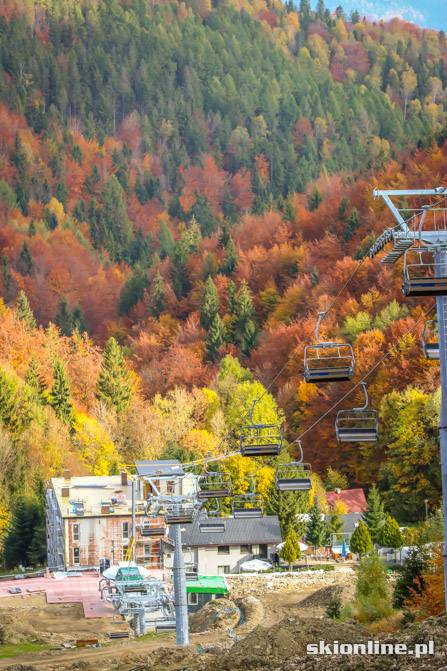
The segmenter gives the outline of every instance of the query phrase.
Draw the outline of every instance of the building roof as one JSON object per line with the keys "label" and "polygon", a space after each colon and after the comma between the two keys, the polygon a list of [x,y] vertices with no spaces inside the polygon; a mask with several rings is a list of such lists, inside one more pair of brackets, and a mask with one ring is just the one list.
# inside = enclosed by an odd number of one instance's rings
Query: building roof
{"label": "building roof", "polygon": [[[182,544],[186,546],[195,547],[263,543],[278,543],[282,542],[282,537],[278,517],[276,516],[263,516],[263,517],[248,519],[235,519],[232,517],[225,518],[225,532],[215,533],[201,533],[199,530],[199,519],[196,518],[193,523],[182,525]],[[173,534],[172,525],[169,530],[169,536],[172,542]]]}
{"label": "building roof", "polygon": [[[121,475],[114,476],[87,476],[66,478],[51,478],[51,485],[54,491],[62,518],[69,518],[96,517],[103,515],[112,516],[127,516],[132,514],[132,485],[121,485]],[[110,503],[108,514],[102,513],[101,506],[102,501]],[[80,512],[81,506],[75,511],[75,501],[83,502],[83,513]],[[69,496],[62,496],[62,487],[68,488]],[[143,501],[137,500],[137,504],[144,505]],[[118,500],[112,504],[112,497]]]}
{"label": "building roof", "polygon": [[196,580],[187,580],[186,585],[186,589],[188,593],[202,593],[221,594],[225,594],[229,592],[229,589],[223,576],[201,576],[199,575]]}
{"label": "building roof", "polygon": [[367,506],[366,500],[363,489],[357,489],[343,490],[339,493],[335,492],[326,492],[326,500],[329,506],[333,507],[339,500],[344,503],[347,509],[347,513],[355,513],[357,512],[361,513],[365,511]]}
{"label": "building roof", "polygon": [[[360,513],[347,513],[340,516],[342,521],[344,525],[340,532],[345,534],[349,533],[353,534],[355,530],[359,523],[362,518]],[[326,521],[330,521],[330,514],[325,516]]]}
{"label": "building roof", "polygon": [[177,460],[160,460],[158,461],[138,461],[134,462],[138,475],[143,477],[145,476],[149,477],[158,476],[162,477],[183,476],[184,472],[182,464]]}

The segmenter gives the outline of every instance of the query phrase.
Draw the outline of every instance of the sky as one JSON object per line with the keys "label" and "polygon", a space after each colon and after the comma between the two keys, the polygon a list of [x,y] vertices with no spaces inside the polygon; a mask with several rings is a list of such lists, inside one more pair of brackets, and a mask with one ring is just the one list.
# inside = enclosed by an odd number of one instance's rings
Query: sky
{"label": "sky", "polygon": [[382,19],[388,20],[394,17],[398,17],[405,20],[410,21],[424,27],[447,31],[447,0],[325,0],[325,4],[332,12],[340,4],[348,15],[353,9],[373,20]]}

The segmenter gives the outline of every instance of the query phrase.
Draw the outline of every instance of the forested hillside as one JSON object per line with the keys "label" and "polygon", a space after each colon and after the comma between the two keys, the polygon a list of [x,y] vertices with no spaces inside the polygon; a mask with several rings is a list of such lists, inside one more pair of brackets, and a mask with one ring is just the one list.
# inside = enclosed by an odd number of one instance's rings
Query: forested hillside
{"label": "forested hillside", "polygon": [[[209,4],[206,0],[173,3],[15,0],[0,6],[0,293],[0,418],[1,505],[6,512],[19,492],[32,492],[67,466],[75,473],[107,473],[134,459],[178,455],[186,459],[212,451],[234,451],[241,417],[274,379],[363,258],[377,235],[390,225],[390,215],[372,196],[373,187],[431,187],[446,183],[445,127],[446,35],[398,21],[376,24],[328,11],[320,0],[316,8],[258,0]],[[368,486],[379,479],[390,509],[404,521],[423,516],[425,498],[434,509],[439,501],[438,445],[433,430],[439,417],[438,366],[423,358],[420,342],[422,321],[368,380],[372,403],[380,410],[383,430],[377,446],[338,445],[334,433],[333,411],[302,440],[306,456],[323,479],[329,466],[344,472],[352,485]],[[324,336],[346,338],[353,346],[357,362],[355,383],[419,320],[431,301],[404,298],[401,291],[401,265],[383,266],[379,258],[365,260],[323,323]],[[262,403],[269,421],[285,420],[286,438],[291,442],[352,387],[352,382],[318,387],[304,383],[301,351],[277,378]],[[272,464],[258,471],[259,488],[268,498],[273,476]],[[252,461],[235,458],[229,464],[236,477],[252,471]]]}

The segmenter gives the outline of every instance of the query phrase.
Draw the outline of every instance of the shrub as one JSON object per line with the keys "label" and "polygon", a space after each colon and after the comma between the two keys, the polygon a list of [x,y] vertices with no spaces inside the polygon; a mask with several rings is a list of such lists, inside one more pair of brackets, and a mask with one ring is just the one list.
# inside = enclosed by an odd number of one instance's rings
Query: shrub
{"label": "shrub", "polygon": [[339,620],[341,615],[342,607],[342,603],[340,597],[333,597],[330,601],[326,609],[325,613],[328,618],[335,620]]}
{"label": "shrub", "polygon": [[360,564],[358,568],[357,579],[356,602],[358,614],[358,619],[363,622],[372,622],[390,616],[393,611],[388,591],[386,577],[386,569],[381,559],[377,553],[373,551],[366,556]]}

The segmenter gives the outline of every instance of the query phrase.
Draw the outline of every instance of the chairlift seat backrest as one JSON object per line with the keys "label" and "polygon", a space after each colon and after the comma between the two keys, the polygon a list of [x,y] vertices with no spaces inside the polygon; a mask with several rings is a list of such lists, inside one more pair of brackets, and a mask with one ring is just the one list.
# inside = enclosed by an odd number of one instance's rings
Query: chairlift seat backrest
{"label": "chairlift seat backrest", "polygon": [[436,331],[435,321],[430,320],[425,323],[422,335],[422,343],[425,357],[430,360],[439,360],[440,357],[439,352],[439,339],[435,340],[433,339],[438,337]]}
{"label": "chairlift seat backrest", "polygon": [[378,438],[378,412],[375,410],[368,409],[368,396],[366,388],[366,383],[362,382],[363,391],[365,395],[365,403],[363,407],[357,408],[350,410],[339,410],[337,414],[335,425],[336,431],[336,437],[339,442],[375,442]]}
{"label": "chairlift seat backrest", "polygon": [[279,491],[309,491],[312,487],[312,471],[311,464],[299,462],[293,462],[286,464],[279,464],[276,470],[275,476],[276,486]]}
{"label": "chairlift seat backrest", "polygon": [[225,524],[224,520],[217,520],[207,519],[199,522],[199,531],[202,533],[218,533],[225,532]]}
{"label": "chairlift seat backrest", "polygon": [[254,507],[252,508],[233,508],[233,515],[235,519],[245,519],[263,517],[263,507]]}
{"label": "chairlift seat backrest", "polygon": [[280,426],[276,424],[269,424],[253,421],[253,415],[254,409],[257,399],[254,399],[250,413],[250,424],[241,427],[240,436],[240,451],[242,456],[276,456],[280,454],[282,445],[282,434]]}
{"label": "chairlift seat backrest", "polygon": [[163,526],[156,525],[151,524],[151,520],[144,520],[140,526],[140,535],[145,536],[159,537],[165,535],[165,527]]}
{"label": "chairlift seat backrest", "polygon": [[[427,248],[421,247],[413,248],[404,253],[404,266],[402,292],[407,296],[438,296],[447,295],[447,276],[443,276],[435,277],[434,266],[433,252]],[[418,255],[417,262],[413,262],[414,254]],[[428,261],[423,259],[423,255],[428,255]]]}

